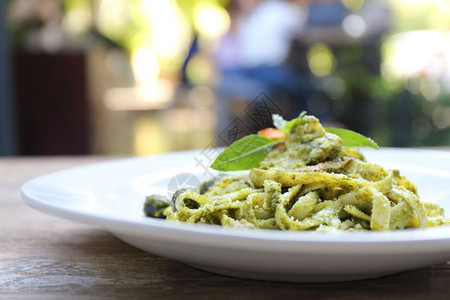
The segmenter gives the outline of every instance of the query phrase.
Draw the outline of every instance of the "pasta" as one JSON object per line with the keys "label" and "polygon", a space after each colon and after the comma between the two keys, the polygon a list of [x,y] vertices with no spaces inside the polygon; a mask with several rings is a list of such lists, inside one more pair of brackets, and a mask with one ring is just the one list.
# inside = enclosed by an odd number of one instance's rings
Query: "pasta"
{"label": "pasta", "polygon": [[443,210],[438,205],[420,202],[415,184],[401,175],[399,171],[386,169],[376,164],[366,162],[362,154],[356,149],[343,147],[341,139],[336,135],[326,132],[314,116],[301,116],[286,136],[286,141],[274,147],[267,157],[247,173],[240,176],[225,176],[205,183],[198,189],[185,189],[178,191],[172,200],[172,204],[163,205],[164,201],[154,196],[148,197],[146,205],[152,207],[159,207],[158,216],[153,213],[149,215],[166,218],[168,221],[212,224],[235,227],[265,229],[330,231],[352,231],[373,230],[382,231],[409,228],[419,228],[450,224],[450,220],[445,218]]}

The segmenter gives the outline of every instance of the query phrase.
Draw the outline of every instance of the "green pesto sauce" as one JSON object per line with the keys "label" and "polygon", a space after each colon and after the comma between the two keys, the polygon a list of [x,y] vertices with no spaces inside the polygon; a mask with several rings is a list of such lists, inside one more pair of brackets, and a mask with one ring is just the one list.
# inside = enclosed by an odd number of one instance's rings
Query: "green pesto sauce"
{"label": "green pesto sauce", "polygon": [[264,161],[261,162],[259,168],[266,169],[276,166],[285,169],[293,169],[334,159],[338,156],[342,149],[342,141],[338,136],[326,132],[320,123],[318,119],[313,116],[305,116],[297,120],[288,135],[284,148],[280,148],[271,152]]}

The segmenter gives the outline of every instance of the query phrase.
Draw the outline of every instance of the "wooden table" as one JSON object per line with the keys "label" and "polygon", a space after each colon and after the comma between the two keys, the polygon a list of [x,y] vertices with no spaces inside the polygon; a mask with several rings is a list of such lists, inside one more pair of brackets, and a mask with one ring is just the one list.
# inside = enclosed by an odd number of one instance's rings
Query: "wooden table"
{"label": "wooden table", "polygon": [[298,299],[312,298],[319,299],[397,299],[401,298],[418,299],[450,299],[450,263],[376,279],[351,282],[319,284],[279,283],[248,280],[217,275],[195,269],[181,263],[144,252],[126,244],[101,229],[46,215],[26,206],[19,197],[19,188],[26,181],[39,175],[67,168],[112,159],[101,157],[39,157],[35,158],[0,158],[0,298],[9,299],[19,298],[25,299],[112,298],[211,298],[237,296],[242,299],[251,298],[276,298],[294,296]]}

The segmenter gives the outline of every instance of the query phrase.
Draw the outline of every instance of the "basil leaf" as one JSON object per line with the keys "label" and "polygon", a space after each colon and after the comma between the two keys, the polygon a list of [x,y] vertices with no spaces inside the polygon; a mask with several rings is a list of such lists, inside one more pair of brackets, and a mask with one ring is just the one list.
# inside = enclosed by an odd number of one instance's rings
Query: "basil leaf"
{"label": "basil leaf", "polygon": [[[282,141],[274,141],[261,135],[253,134],[244,137],[235,142],[219,154],[210,167],[219,171],[232,171],[247,170],[258,166],[259,163],[266,158],[273,146]],[[341,138],[343,146],[358,147],[371,147],[379,150],[379,146],[371,139],[353,131],[345,129],[335,128],[324,128],[327,132],[335,134]],[[304,111],[298,117],[290,121],[286,121],[280,116],[276,114],[272,115],[274,126],[288,134],[297,121],[305,115]]]}
{"label": "basil leaf", "polygon": [[217,157],[210,167],[219,171],[230,171],[247,170],[256,167],[269,153],[273,145],[277,144],[278,142],[259,135],[253,134],[244,137],[235,142],[218,155]]}
{"label": "basil leaf", "polygon": [[298,117],[293,119],[294,120],[288,121],[287,121],[283,129],[282,129],[285,133],[287,135],[289,134],[291,129],[299,119],[301,119],[306,113],[306,111],[302,111]]}
{"label": "basil leaf", "polygon": [[291,129],[295,124],[299,118],[296,118],[292,120],[287,122],[284,128],[283,129],[283,130],[287,136],[289,134]]}
{"label": "basil leaf", "polygon": [[355,147],[370,147],[375,149],[379,149],[379,147],[376,142],[373,141],[373,140],[358,133],[347,129],[336,128],[332,128],[326,127],[328,128],[324,128],[326,132],[332,133],[338,136],[342,139],[342,145],[344,146]]}

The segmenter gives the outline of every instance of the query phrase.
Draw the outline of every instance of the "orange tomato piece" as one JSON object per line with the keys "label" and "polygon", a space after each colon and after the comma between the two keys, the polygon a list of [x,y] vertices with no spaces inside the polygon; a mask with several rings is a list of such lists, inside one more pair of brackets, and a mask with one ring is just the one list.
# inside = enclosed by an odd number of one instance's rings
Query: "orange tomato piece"
{"label": "orange tomato piece", "polygon": [[286,134],[281,130],[273,128],[265,128],[267,129],[260,130],[258,133],[258,134],[273,140],[286,140]]}

